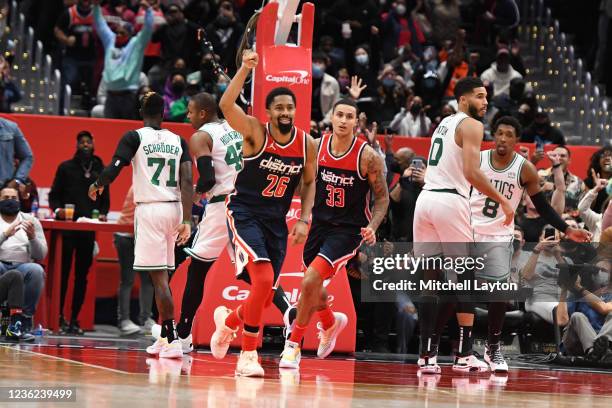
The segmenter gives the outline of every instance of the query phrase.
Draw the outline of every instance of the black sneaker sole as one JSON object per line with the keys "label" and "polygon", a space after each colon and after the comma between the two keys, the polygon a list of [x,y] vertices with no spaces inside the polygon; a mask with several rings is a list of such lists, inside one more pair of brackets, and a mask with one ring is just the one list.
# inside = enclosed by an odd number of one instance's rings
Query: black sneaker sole
{"label": "black sneaker sole", "polygon": [[604,336],[597,338],[594,342],[592,350],[588,357],[593,361],[600,361],[605,354],[608,349],[609,343],[608,339]]}

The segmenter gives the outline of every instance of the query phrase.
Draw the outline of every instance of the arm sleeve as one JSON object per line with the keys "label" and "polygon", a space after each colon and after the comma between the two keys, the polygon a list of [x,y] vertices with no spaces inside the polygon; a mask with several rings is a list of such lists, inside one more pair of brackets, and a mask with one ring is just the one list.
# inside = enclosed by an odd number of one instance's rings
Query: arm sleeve
{"label": "arm sleeve", "polygon": [[117,177],[124,166],[128,165],[136,153],[140,143],[140,139],[138,133],[135,131],[129,131],[123,136],[118,145],[112,160],[110,164],[104,169],[98,178],[97,183],[100,186],[105,186],[113,182],[116,177]]}
{"label": "arm sleeve", "polygon": [[552,207],[548,202],[544,196],[543,192],[538,192],[530,197],[537,211],[545,221],[559,231],[564,232],[569,227]]}
{"label": "arm sleeve", "polygon": [[16,173],[15,178],[24,183],[29,174],[32,167],[33,161],[33,156],[31,148],[20,129],[16,125],[15,130],[15,157],[20,160],[19,166]]}
{"label": "arm sleeve", "polygon": [[182,138],[181,139],[181,143],[182,153],[180,161],[182,163],[186,162],[190,162],[192,161],[191,157],[189,153],[189,147],[186,141]]}
{"label": "arm sleeve", "polygon": [[35,238],[30,241],[30,254],[33,260],[38,261],[42,261],[46,257],[48,250],[47,244],[43,229],[41,223],[35,218],[31,218],[35,228]]}

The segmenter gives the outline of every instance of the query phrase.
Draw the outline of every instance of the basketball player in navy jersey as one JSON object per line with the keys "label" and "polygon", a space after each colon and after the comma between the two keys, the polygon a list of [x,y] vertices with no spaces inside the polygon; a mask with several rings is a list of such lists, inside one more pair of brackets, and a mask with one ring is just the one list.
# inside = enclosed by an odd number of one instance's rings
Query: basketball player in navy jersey
{"label": "basketball player in navy jersey", "polygon": [[316,149],[312,137],[293,125],[296,107],[296,98],[292,91],[286,88],[275,88],[267,95],[265,103],[269,122],[264,126],[257,118],[246,115],[235,102],[250,71],[257,66],[259,58],[254,51],[244,51],[242,65],[232,80],[220,101],[219,105],[230,126],[243,135],[243,166],[235,181],[235,192],[228,197],[227,213],[230,238],[235,250],[236,273],[240,275],[246,273],[251,284],[251,291],[243,304],[233,311],[221,306],[214,311],[216,330],[211,339],[210,347],[214,357],[224,358],[241,322],[243,326],[242,350],[237,364],[236,376],[263,376],[264,372],[258,360],[257,346],[262,314],[274,296],[273,285],[279,274],[285,257],[288,234],[286,218],[295,191],[301,181],[301,218],[290,233],[292,244],[304,243],[306,239],[310,214],[314,199],[314,186],[316,159]]}
{"label": "basketball player in navy jersey", "polygon": [[[389,201],[387,185],[383,170],[383,160],[364,140],[355,137],[354,132],[358,111],[355,102],[346,99],[336,102],[332,111],[333,134],[322,137],[318,142],[316,191],[312,225],[304,250],[304,262],[308,267],[302,283],[297,316],[290,338],[286,341],[280,364],[280,368],[298,368],[301,356],[300,345],[312,314],[317,310],[320,321],[318,327],[320,340],[317,354],[319,358],[326,358],[333,350],[338,336],[347,324],[347,315],[332,311],[327,303],[327,293],[323,285],[324,281],[333,277],[355,254],[363,241],[371,245],[376,242],[375,232],[386,215]],[[372,214],[369,207],[371,193],[374,197]]]}

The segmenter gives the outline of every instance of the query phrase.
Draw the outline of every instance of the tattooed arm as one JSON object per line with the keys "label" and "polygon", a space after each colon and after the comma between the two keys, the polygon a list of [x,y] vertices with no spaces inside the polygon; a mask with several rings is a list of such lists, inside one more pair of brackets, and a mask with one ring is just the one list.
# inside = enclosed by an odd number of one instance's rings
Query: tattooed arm
{"label": "tattooed arm", "polygon": [[372,217],[370,222],[366,228],[362,228],[362,235],[365,241],[370,245],[376,242],[375,232],[378,228],[386,216],[389,203],[389,194],[384,173],[384,164],[382,158],[368,145],[364,150],[361,164],[361,170],[362,174],[366,174],[374,200],[374,204],[372,210]]}

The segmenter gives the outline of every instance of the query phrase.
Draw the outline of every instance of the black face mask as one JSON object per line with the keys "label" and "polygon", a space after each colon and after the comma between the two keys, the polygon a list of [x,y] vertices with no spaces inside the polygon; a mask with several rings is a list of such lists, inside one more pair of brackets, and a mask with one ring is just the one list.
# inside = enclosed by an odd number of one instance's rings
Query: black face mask
{"label": "black face mask", "polygon": [[17,214],[20,210],[20,203],[18,200],[14,199],[9,199],[1,201],[0,202],[0,214],[9,216],[13,216]]}
{"label": "black face mask", "polygon": [[394,161],[390,164],[389,170],[394,173],[398,173],[401,174],[402,172],[401,166],[400,165],[396,160],[392,160]]}
{"label": "black face mask", "polygon": [[538,133],[545,133],[548,131],[549,127],[549,125],[545,123],[541,124],[536,123],[535,126],[535,131]]}
{"label": "black face mask", "polygon": [[222,28],[225,28],[229,26],[231,21],[230,22],[230,18],[226,16],[218,16],[216,20],[218,26]]}
{"label": "black face mask", "polygon": [[291,130],[293,126],[293,120],[291,120],[288,124],[282,123],[279,120],[278,123],[278,127],[281,134],[288,134]]}
{"label": "black face mask", "polygon": [[410,110],[413,115],[416,115],[420,113],[422,108],[422,105],[420,104],[413,104]]}
{"label": "black face mask", "polygon": [[513,248],[514,252],[518,252],[519,251],[521,242],[517,240],[514,240],[513,243]]}
{"label": "black face mask", "polygon": [[179,94],[179,95],[183,93],[185,89],[185,83],[181,81],[177,82],[172,83],[171,88],[172,92],[175,94]]}
{"label": "black face mask", "polygon": [[90,161],[93,155],[93,149],[81,150],[83,149],[77,149],[76,156],[80,161],[85,162]]}

